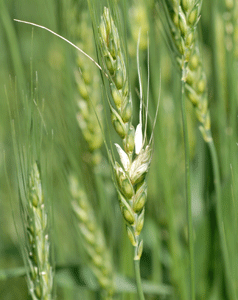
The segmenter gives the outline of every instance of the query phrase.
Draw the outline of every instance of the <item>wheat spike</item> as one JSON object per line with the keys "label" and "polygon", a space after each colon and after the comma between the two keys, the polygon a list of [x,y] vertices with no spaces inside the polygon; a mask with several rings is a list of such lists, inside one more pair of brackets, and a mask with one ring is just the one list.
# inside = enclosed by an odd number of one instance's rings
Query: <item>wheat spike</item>
{"label": "wheat spike", "polygon": [[53,299],[53,268],[50,262],[51,258],[51,250],[48,227],[49,223],[48,214],[45,205],[39,170],[36,163],[34,162],[29,179],[29,187],[27,203],[23,202],[22,203],[24,215],[24,224],[27,238],[26,243],[26,261],[29,267],[28,277],[27,275],[29,290],[30,294],[33,300],[48,300]]}
{"label": "wheat spike", "polygon": [[139,50],[146,50],[148,45],[149,20],[148,17],[149,15],[147,10],[150,9],[147,5],[152,6],[147,1],[143,0],[133,0],[132,4],[129,10],[129,22],[131,33],[132,38],[131,39],[128,46],[130,55],[132,56],[136,56],[136,46],[138,39],[139,34],[140,36]]}
{"label": "wheat spike", "polygon": [[105,7],[99,28],[99,34],[102,54],[105,67],[105,71],[108,75],[112,98],[114,102],[114,107],[110,103],[111,113],[111,117],[114,128],[123,141],[123,148],[119,145],[115,143],[120,159],[120,163],[112,159],[113,166],[115,171],[115,182],[118,193],[119,202],[122,214],[127,224],[127,231],[130,240],[135,249],[134,260],[139,260],[142,253],[143,244],[139,237],[144,223],[145,204],[147,197],[147,186],[145,178],[149,169],[152,155],[151,146],[151,140],[147,145],[145,136],[143,135],[142,122],[142,96],[141,99],[139,123],[135,129],[131,123],[132,113],[132,103],[131,96],[128,89],[128,74],[117,27],[115,25],[109,9]]}
{"label": "wheat spike", "polygon": [[[74,72],[77,86],[77,93],[75,96],[77,103],[78,110],[77,117],[78,124],[89,147],[89,151],[91,152],[91,162],[96,165],[101,161],[101,154],[99,150],[103,142],[103,138],[102,129],[97,121],[100,121],[101,126],[103,126],[102,117],[102,102],[101,95],[98,91],[100,90],[100,77],[98,72],[89,60],[84,56],[77,52],[76,65],[77,67]],[[88,53],[93,53],[94,49],[93,38],[93,33],[92,29],[89,25],[89,18],[88,14],[83,12],[81,15],[81,22],[78,24],[80,36],[77,36],[78,42],[78,47],[82,48],[86,44]]]}
{"label": "wheat spike", "polygon": [[70,188],[72,199],[72,206],[79,231],[82,237],[84,243],[84,247],[90,261],[90,265],[93,272],[96,277],[101,288],[105,299],[111,299],[114,293],[114,280],[112,262],[105,240],[103,232],[97,222],[94,211],[89,201],[86,193],[80,186],[79,182],[75,176],[70,176]]}
{"label": "wheat spike", "polygon": [[163,6],[166,15],[169,35],[169,43],[173,53],[174,53],[180,69],[185,71],[183,74],[182,79],[185,83],[185,89],[187,97],[194,107],[196,111],[197,118],[200,123],[200,129],[204,139],[207,142],[211,141],[210,124],[210,113],[208,107],[207,84],[206,77],[199,48],[198,42],[197,25],[199,21],[202,2],[201,0],[195,1],[196,0],[166,1],[162,0]]}

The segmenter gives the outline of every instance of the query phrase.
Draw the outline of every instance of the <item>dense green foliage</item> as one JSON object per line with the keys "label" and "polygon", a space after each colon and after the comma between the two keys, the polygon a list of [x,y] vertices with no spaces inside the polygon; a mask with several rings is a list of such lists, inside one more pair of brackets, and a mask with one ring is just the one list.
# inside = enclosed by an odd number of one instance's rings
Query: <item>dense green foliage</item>
{"label": "dense green foliage", "polygon": [[[47,255],[44,262],[53,278],[55,299],[137,299],[133,258],[141,256],[140,269],[145,299],[169,299],[192,300],[193,286],[197,300],[238,299],[238,147],[238,5],[236,0],[146,0],[47,0],[36,1],[24,0],[0,0],[0,109],[1,113],[0,126],[0,300],[30,299],[28,288],[34,280],[31,271],[29,246],[34,247],[39,234],[36,228],[42,228],[42,241],[47,236],[46,248]],[[136,130],[142,111],[143,135],[147,137],[146,144],[153,148],[146,157],[142,157],[144,168],[137,178],[138,166],[134,167],[134,178],[123,163],[123,152],[129,155],[131,167],[136,158],[138,146],[134,153]],[[33,223],[34,212],[26,213],[28,190],[35,190],[34,179],[29,180],[36,162],[39,168],[38,181],[42,189],[45,210],[31,200],[45,224]],[[101,71],[91,60],[71,46],[45,30],[13,21],[15,18],[40,24],[67,38],[99,63]],[[101,19],[105,7],[109,8],[113,19],[113,29],[106,29],[107,18]],[[185,114],[187,125],[182,121],[181,100],[186,99]],[[184,145],[184,133],[187,129],[189,152]],[[189,207],[188,184],[191,192],[191,211]],[[186,160],[189,164],[190,174],[185,169]],[[198,16],[190,15],[198,7]],[[140,95],[141,89],[143,102],[141,107]],[[47,217],[42,217],[41,209]],[[159,108],[156,119],[158,100]]]}

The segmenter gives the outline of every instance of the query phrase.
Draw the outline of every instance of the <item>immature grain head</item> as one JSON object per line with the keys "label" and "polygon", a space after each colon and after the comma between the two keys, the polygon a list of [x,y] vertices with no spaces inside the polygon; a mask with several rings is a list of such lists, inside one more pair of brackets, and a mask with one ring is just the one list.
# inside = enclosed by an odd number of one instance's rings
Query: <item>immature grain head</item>
{"label": "immature grain head", "polygon": [[136,56],[136,46],[138,39],[139,34],[140,34],[140,38],[139,49],[142,50],[146,50],[148,45],[147,38],[148,38],[149,26],[149,21],[148,6],[151,6],[151,4],[148,4],[148,1],[140,0],[133,0],[132,4],[129,10],[129,23],[131,31],[132,39],[129,43],[129,52],[131,56]]}
{"label": "immature grain head", "polygon": [[[94,65],[84,56],[79,53],[76,60],[77,69],[75,71],[75,76],[78,94],[76,96],[78,107],[77,120],[92,155],[92,163],[96,164],[100,162],[101,158],[101,153],[97,150],[102,146],[103,140],[102,128],[100,126],[98,121],[100,121],[101,126],[103,126],[102,117],[102,101],[100,91],[100,77]],[[88,14],[82,13],[81,18],[81,22],[77,25],[81,28],[80,35],[78,45],[81,49],[87,44],[87,52],[91,54],[94,52],[93,35],[92,29],[89,24]]]}
{"label": "immature grain head", "polygon": [[30,294],[33,300],[48,300],[53,299],[53,269],[50,262],[51,258],[51,248],[49,238],[48,226],[49,226],[48,214],[45,205],[42,189],[40,174],[36,163],[34,162],[28,182],[29,186],[27,202],[22,201],[24,216],[24,224],[26,233],[26,254],[25,252],[26,261],[29,267],[29,272],[27,277]]}
{"label": "immature grain head", "polygon": [[238,5],[237,2],[235,6],[234,18],[235,22],[234,20],[234,55],[236,60],[238,60]]}
{"label": "immature grain head", "polygon": [[233,0],[225,0],[223,6],[224,4],[223,18],[224,24],[225,38],[225,42],[226,50],[230,52],[231,51],[236,50],[234,49],[235,45],[235,32],[238,20],[236,19],[238,18],[237,13],[237,5],[238,7],[237,1]]}
{"label": "immature grain head", "polygon": [[91,205],[85,192],[80,186],[79,182],[75,176],[70,176],[70,188],[72,199],[72,207],[76,218],[75,218],[77,226],[82,237],[85,250],[89,258],[91,268],[95,276],[96,277],[106,299],[110,300],[114,292],[114,280],[112,263],[111,259],[105,240],[103,232],[97,222],[93,208]]}
{"label": "immature grain head", "polygon": [[116,109],[111,106],[111,111],[113,124],[118,134],[123,138],[125,137],[129,128],[127,124],[130,121],[132,112],[132,104],[128,89],[128,77],[125,60],[118,31],[113,20],[109,9],[105,7],[104,12],[101,18],[99,29],[100,47],[103,58],[104,67],[109,79],[111,95]]}
{"label": "immature grain head", "polygon": [[119,203],[122,214],[127,224],[127,230],[130,241],[135,248],[134,260],[139,260],[142,253],[142,247],[143,243],[139,240],[139,236],[143,227],[144,219],[145,204],[147,197],[147,185],[145,179],[147,173],[149,169],[152,155],[152,148],[151,144],[152,138],[147,144],[146,137],[146,127],[143,134],[143,125],[147,123],[147,119],[143,123],[142,116],[142,94],[141,92],[139,123],[135,129],[131,123],[132,111],[132,102],[130,94],[128,90],[128,74],[120,40],[118,31],[108,8],[104,8],[104,12],[101,18],[101,22],[99,28],[100,45],[106,72],[108,75],[112,97],[114,105],[109,103],[111,110],[111,117],[113,125],[116,131],[121,138],[123,143],[123,147],[115,143],[120,159],[119,163],[112,158],[112,162],[115,173],[115,182],[119,197]]}
{"label": "immature grain head", "polygon": [[177,1],[179,0],[163,1],[163,6],[166,17],[166,27],[170,29],[168,30],[169,38],[169,43],[177,61],[182,73],[182,79],[185,83],[185,89],[186,95],[195,108],[196,112],[197,118],[201,124],[200,129],[205,141],[209,142],[211,138],[210,133],[210,114],[208,109],[207,86],[206,77],[198,44],[197,24],[200,18],[200,13],[202,4],[202,0],[185,0]]}

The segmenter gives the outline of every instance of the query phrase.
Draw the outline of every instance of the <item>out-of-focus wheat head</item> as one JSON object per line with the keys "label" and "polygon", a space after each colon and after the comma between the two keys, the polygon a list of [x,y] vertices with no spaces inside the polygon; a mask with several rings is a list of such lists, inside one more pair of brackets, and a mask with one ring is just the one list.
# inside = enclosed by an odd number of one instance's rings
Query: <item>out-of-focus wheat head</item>
{"label": "out-of-focus wheat head", "polygon": [[85,250],[89,258],[91,268],[103,292],[104,299],[111,299],[114,293],[114,282],[113,269],[111,257],[106,244],[103,232],[97,222],[94,211],[84,190],[80,186],[79,182],[75,176],[70,176],[70,188],[72,199],[72,207],[76,218],[75,218],[77,226],[82,237]]}
{"label": "out-of-focus wheat head", "polygon": [[115,172],[115,182],[118,193],[120,206],[122,214],[127,224],[127,230],[129,238],[134,248],[134,260],[139,260],[141,256],[143,247],[143,241],[139,239],[140,234],[143,227],[144,221],[145,204],[147,197],[147,184],[145,180],[146,175],[149,169],[152,154],[151,145],[151,141],[146,144],[146,138],[142,128],[142,100],[141,98],[140,109],[139,123],[135,129],[132,123],[132,102],[130,93],[128,89],[128,75],[120,38],[118,30],[115,24],[109,9],[104,6],[104,10],[99,28],[99,37],[102,57],[105,69],[109,82],[111,95],[114,103],[109,102],[111,114],[112,123],[116,131],[122,140],[123,144],[123,148],[119,145],[115,143],[120,159],[120,164],[112,158],[112,162]]}
{"label": "out-of-focus wheat head", "polygon": [[[76,60],[77,68],[75,71],[75,76],[78,94],[76,96],[78,107],[77,120],[86,141],[92,154],[92,164],[98,164],[101,160],[101,154],[98,149],[102,146],[103,140],[102,128],[100,126],[98,122],[103,126],[102,109],[102,102],[100,90],[100,76],[97,69],[95,67],[87,58],[79,53]],[[84,11],[81,15],[81,22],[77,25],[81,28],[80,33],[80,41],[76,44],[82,49],[86,48],[87,53],[91,55],[94,53],[94,45],[93,32],[89,21],[89,14]]]}
{"label": "out-of-focus wheat head", "polygon": [[133,0],[130,8],[128,14],[129,12],[129,22],[132,39],[129,41],[128,48],[129,52],[131,56],[136,56],[136,47],[139,35],[140,35],[140,39],[139,48],[141,50],[145,50],[147,49],[148,41],[149,23],[148,16],[148,4],[149,3],[144,0]]}
{"label": "out-of-focus wheat head", "polygon": [[223,19],[224,23],[225,35],[225,42],[226,50],[228,51],[232,51],[234,50],[236,41],[235,40],[236,31],[237,21],[238,23],[237,6],[238,6],[237,1],[233,0],[225,0],[223,4],[224,6]]}
{"label": "out-of-focus wheat head", "polygon": [[210,127],[210,114],[208,109],[207,86],[206,77],[202,61],[202,57],[200,52],[197,29],[197,25],[199,21],[202,2],[201,0],[196,1],[194,0],[176,0],[166,1],[162,0],[163,6],[166,17],[166,28],[170,28],[167,31],[169,44],[172,51],[175,56],[181,71],[185,69],[182,75],[182,79],[185,83],[185,88],[187,97],[193,105],[195,107],[197,118],[201,124],[200,129],[204,139],[207,143],[211,140]]}
{"label": "out-of-focus wheat head", "polygon": [[235,59],[238,60],[238,4],[236,3],[235,2],[234,15],[234,51]]}
{"label": "out-of-focus wheat head", "polygon": [[51,246],[49,240],[49,218],[45,204],[39,170],[37,164],[34,163],[29,177],[28,186],[28,197],[25,201],[21,201],[24,224],[26,235],[25,260],[29,268],[28,277],[27,275],[29,290],[30,294],[33,300],[48,300],[53,299],[53,269],[50,262],[51,258]]}

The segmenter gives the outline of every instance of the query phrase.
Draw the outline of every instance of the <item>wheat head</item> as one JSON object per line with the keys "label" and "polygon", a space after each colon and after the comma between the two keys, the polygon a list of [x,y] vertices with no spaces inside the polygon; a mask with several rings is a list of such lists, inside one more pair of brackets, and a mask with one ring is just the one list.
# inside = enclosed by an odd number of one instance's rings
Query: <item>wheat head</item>
{"label": "wheat head", "polygon": [[201,8],[202,4],[202,0],[194,1],[196,0],[176,0],[166,1],[162,0],[164,10],[166,17],[166,27],[169,28],[168,33],[170,46],[175,56],[182,73],[182,79],[185,83],[185,89],[187,97],[193,105],[195,109],[197,118],[201,125],[199,128],[205,141],[207,142],[211,141],[210,124],[210,113],[208,107],[207,84],[206,77],[202,61],[202,57],[199,48],[197,25],[199,21]]}
{"label": "wheat head", "polygon": [[91,268],[103,292],[104,299],[111,299],[114,293],[114,281],[112,261],[106,243],[103,232],[97,222],[93,208],[89,201],[86,193],[80,186],[79,182],[76,177],[72,175],[70,178],[70,188],[72,199],[71,203],[72,207],[75,217],[77,227],[82,237],[85,250],[89,258]]}
{"label": "wheat head", "polygon": [[[91,156],[91,162],[96,166],[101,160],[101,154],[99,150],[103,142],[103,138],[102,129],[99,125],[103,126],[102,109],[102,101],[100,91],[100,77],[98,72],[89,60],[84,56],[78,54],[76,60],[75,78],[78,92],[75,96],[77,103],[78,110],[77,117],[78,124],[88,145]],[[81,48],[85,45],[87,45],[87,52],[92,54],[94,49],[93,38],[93,33],[92,29],[89,25],[89,17],[87,13],[83,12],[81,15],[81,21],[78,25],[80,28],[80,38],[78,37],[79,41],[77,45]]]}
{"label": "wheat head", "polygon": [[145,178],[150,165],[152,155],[151,142],[147,143],[142,131],[142,104],[141,102],[140,119],[139,123],[135,129],[132,123],[132,99],[129,91],[128,74],[118,31],[109,9],[105,7],[101,20],[99,28],[99,36],[102,56],[106,73],[108,77],[113,104],[109,102],[111,114],[112,123],[116,131],[122,140],[123,144],[123,148],[119,145],[115,143],[120,159],[120,163],[112,159],[113,166],[115,173],[115,183],[118,194],[119,202],[122,214],[127,224],[127,230],[129,238],[134,248],[134,260],[140,260],[143,247],[143,241],[139,238],[144,222],[145,205],[147,197],[147,184]]}
{"label": "wheat head", "polygon": [[27,278],[30,294],[33,300],[48,300],[53,299],[53,268],[51,264],[51,248],[49,236],[49,217],[46,208],[42,188],[40,173],[37,164],[34,162],[30,175],[28,185],[29,186],[27,203],[22,202],[23,213],[26,236],[25,260],[29,268],[29,270]]}

